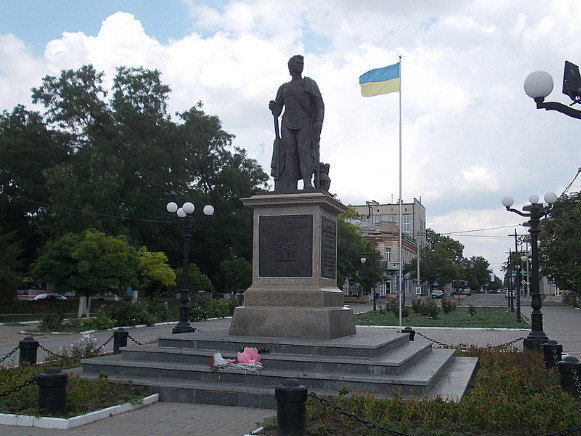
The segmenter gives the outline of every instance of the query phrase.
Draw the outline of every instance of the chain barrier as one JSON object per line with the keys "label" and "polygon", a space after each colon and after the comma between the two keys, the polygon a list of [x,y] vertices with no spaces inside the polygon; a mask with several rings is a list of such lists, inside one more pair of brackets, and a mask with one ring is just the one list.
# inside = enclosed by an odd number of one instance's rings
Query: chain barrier
{"label": "chain barrier", "polygon": [[132,340],[135,344],[140,345],[144,345],[135,339],[130,335],[128,335],[128,338]]}
{"label": "chain barrier", "polygon": [[334,412],[340,414],[344,415],[353,420],[364,425],[368,428],[373,430],[377,430],[385,434],[388,434],[400,436],[411,436],[407,434],[399,432],[369,421],[367,421],[359,417],[332,403],[326,399],[318,396],[314,392],[310,392],[306,395],[318,401],[325,406],[332,408]]}
{"label": "chain barrier", "polygon": [[105,346],[113,340],[114,336],[115,335],[111,335],[102,345],[95,349],[96,352],[100,352]]}
{"label": "chain barrier", "polygon": [[559,370],[558,361],[561,359],[559,359],[556,347],[553,347],[553,357],[554,365],[555,369]]}
{"label": "chain barrier", "polygon": [[47,354],[51,355],[55,355],[55,356],[59,354],[53,352],[45,347],[41,344],[39,342],[39,348],[46,352]]}
{"label": "chain barrier", "polygon": [[581,401],[581,385],[580,378],[575,367],[572,367],[572,371],[573,377],[578,395],[578,396]]}
{"label": "chain barrier", "polygon": [[37,381],[37,377],[35,377],[31,379],[18,386],[15,387],[7,390],[7,391],[0,393],[0,397],[5,397],[13,393],[17,392],[26,387],[29,386]]}
{"label": "chain barrier", "polygon": [[[416,335],[417,335],[446,349],[456,349],[460,347],[465,347],[465,344],[453,345],[447,344],[434,339],[427,336],[416,330]],[[520,341],[525,339],[525,337],[520,337],[516,339],[503,344],[498,345],[493,347],[500,349],[508,347]]]}
{"label": "chain barrier", "polygon": [[18,351],[20,347],[18,346],[13,349],[13,350],[8,353],[7,354],[7,355],[0,359],[0,363],[4,362],[4,361],[17,351]]}

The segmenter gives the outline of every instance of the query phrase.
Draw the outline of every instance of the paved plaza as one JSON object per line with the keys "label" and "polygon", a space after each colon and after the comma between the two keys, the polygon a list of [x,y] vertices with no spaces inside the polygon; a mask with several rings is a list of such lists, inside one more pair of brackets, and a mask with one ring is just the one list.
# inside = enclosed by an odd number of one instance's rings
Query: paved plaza
{"label": "paved plaza", "polygon": [[[171,403],[160,402],[147,407],[69,430],[54,430],[26,427],[0,426],[0,434],[23,436],[89,435],[96,436],[161,435],[165,434],[178,436],[183,435],[203,436],[226,435],[239,436],[251,433],[262,420],[276,415],[275,410],[268,410],[193,404]],[[544,322],[544,329],[550,339],[554,339],[563,345],[564,352],[575,356],[581,360],[581,310],[558,303],[548,303],[543,306]],[[415,329],[424,336],[447,345],[470,344],[481,346],[504,344],[526,336],[529,332],[525,323],[522,330],[506,329],[481,329],[421,328]],[[14,347],[23,336],[20,328],[0,325],[0,354],[3,355]],[[169,334],[172,325],[130,330],[130,335],[143,343],[153,340],[158,336]],[[200,330],[200,334],[207,332],[228,332],[230,319],[223,319],[193,323]],[[38,340],[47,348],[56,347],[59,341],[66,343],[71,341],[70,337],[61,337],[39,336]],[[371,303],[353,305],[354,312],[358,313],[373,309]],[[364,331],[368,329],[382,329],[388,332],[399,331],[399,327],[358,327],[358,331]],[[530,300],[524,299],[521,312],[526,315],[530,315]],[[94,334],[100,339],[106,339],[111,333],[102,332]],[[520,339],[514,346],[522,349],[522,343]],[[500,295],[498,299],[498,305],[505,304]],[[416,336],[416,340],[425,341],[429,339]]]}

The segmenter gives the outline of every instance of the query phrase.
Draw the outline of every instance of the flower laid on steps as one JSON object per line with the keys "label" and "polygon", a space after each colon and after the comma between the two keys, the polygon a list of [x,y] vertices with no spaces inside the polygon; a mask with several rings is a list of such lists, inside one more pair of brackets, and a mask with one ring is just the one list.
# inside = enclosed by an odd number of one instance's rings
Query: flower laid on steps
{"label": "flower laid on steps", "polygon": [[250,348],[246,347],[242,352],[238,353],[238,361],[223,358],[220,352],[214,353],[210,361],[210,366],[212,371],[217,371],[229,369],[241,370],[245,372],[249,371],[255,373],[260,369],[262,369],[262,364],[260,363],[261,357],[257,349],[255,348]]}

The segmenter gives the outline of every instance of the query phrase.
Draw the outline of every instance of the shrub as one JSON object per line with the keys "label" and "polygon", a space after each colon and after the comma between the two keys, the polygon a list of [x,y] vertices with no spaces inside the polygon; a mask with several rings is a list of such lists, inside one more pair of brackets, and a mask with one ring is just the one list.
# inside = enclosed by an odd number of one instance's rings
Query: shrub
{"label": "shrub", "polygon": [[93,316],[86,320],[83,325],[86,329],[91,330],[104,330],[109,329],[115,326],[115,321],[110,317],[101,309],[100,309],[94,313]]}
{"label": "shrub", "polygon": [[412,304],[411,304],[413,312],[416,313],[420,313],[421,308],[422,304],[422,300],[419,298],[417,298],[412,300]]}
{"label": "shrub", "polygon": [[442,299],[442,309],[445,314],[447,314],[451,312],[452,311],[456,310],[456,306],[455,302],[446,299]]}
{"label": "shrub", "polygon": [[156,321],[155,315],[150,312],[151,306],[146,298],[133,302],[124,302],[117,308],[111,312],[110,316],[115,322],[115,326],[119,327],[123,326],[140,325],[138,324],[153,325]]}
{"label": "shrub", "polygon": [[440,307],[438,306],[434,300],[430,299],[423,303],[420,310],[420,314],[423,316],[427,316],[432,319],[436,319],[438,316],[440,311]]}

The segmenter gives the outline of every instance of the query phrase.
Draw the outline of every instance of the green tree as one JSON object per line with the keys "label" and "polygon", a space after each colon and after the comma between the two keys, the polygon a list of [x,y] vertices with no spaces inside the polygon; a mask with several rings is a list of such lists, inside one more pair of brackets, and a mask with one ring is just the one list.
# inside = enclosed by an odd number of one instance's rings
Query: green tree
{"label": "green tree", "polygon": [[462,266],[461,279],[467,282],[469,289],[477,291],[481,289],[487,289],[490,283],[490,275],[492,271],[489,267],[489,262],[484,258],[480,256],[471,256],[473,257],[463,259],[461,263]]}
{"label": "green tree", "polygon": [[252,264],[244,258],[236,258],[234,259],[221,261],[220,268],[222,273],[224,286],[227,292],[235,292],[241,289],[244,290],[248,288],[252,283]]}
{"label": "green tree", "polygon": [[[438,283],[437,287],[442,287],[451,282],[460,278],[463,245],[457,241],[447,236],[443,236],[430,229],[426,229],[426,236],[427,245],[420,251],[421,273],[422,278],[434,286],[434,283]],[[415,258],[411,263],[408,269],[413,279],[416,275],[416,262]]]}
{"label": "green tree", "polygon": [[68,160],[69,147],[63,132],[52,131],[47,127],[41,115],[35,112],[28,111],[22,106],[16,106],[11,114],[5,111],[0,116],[0,221],[5,232],[14,232],[23,250],[23,260],[27,266],[37,255],[37,249],[44,241],[39,234],[38,228],[47,217],[47,201],[48,193],[44,171]]}
{"label": "green tree", "polygon": [[118,295],[122,295],[127,286],[136,286],[138,282],[137,278],[138,260],[137,252],[123,236],[117,237],[108,236],[101,232],[94,230],[86,230],[83,238],[75,247],[72,252],[72,258],[77,261],[77,274],[71,277],[70,282],[76,291],[82,295],[90,296],[95,294],[111,292]]}
{"label": "green tree", "polygon": [[[146,246],[155,251],[164,251],[174,267],[181,259],[180,226],[159,225],[170,220],[165,209],[168,199],[179,202],[190,201],[197,206],[212,204],[220,218],[212,221],[193,217],[191,256],[213,277],[218,275],[220,261],[233,256],[251,259],[252,213],[242,205],[240,198],[248,197],[267,187],[268,177],[256,162],[248,157],[244,150],[232,147],[233,135],[223,131],[219,117],[204,114],[201,103],[180,114],[178,121],[172,121],[166,109],[171,89],[162,83],[159,71],[140,68],[118,67],[111,91],[104,88],[103,74],[89,65],[76,70],[65,70],[58,76],[46,76],[39,87],[33,89],[33,101],[44,106],[45,114],[37,116],[41,125],[60,142],[65,153],[63,158],[50,160],[43,170],[42,199],[45,203],[42,220],[38,220],[38,234],[54,239],[69,232],[79,233],[91,227],[108,234],[124,234],[137,246]],[[21,213],[12,217],[11,222],[24,218]]]}
{"label": "green tree", "polygon": [[[365,240],[361,235],[361,229],[348,221],[351,218],[356,218],[357,214],[353,206],[349,206],[348,210],[343,214],[338,217],[337,228],[337,283],[340,288],[348,279],[359,282],[366,289],[373,287],[375,283],[379,282],[383,279],[382,268],[380,267],[381,255],[376,249],[374,244]],[[366,263],[361,262],[362,257],[366,257]]]}
{"label": "green tree", "polygon": [[0,304],[7,306],[11,304],[16,297],[21,278],[19,273],[22,267],[21,256],[23,251],[18,243],[15,239],[15,232],[7,233],[3,233],[0,228]]}
{"label": "green tree", "polygon": [[149,252],[146,247],[141,247],[138,252],[139,263],[138,267],[139,281],[139,287],[147,296],[158,296],[161,289],[165,288],[169,286],[174,286],[176,277],[175,273],[169,266],[167,256],[161,252]]}
{"label": "green tree", "polygon": [[539,260],[542,274],[552,277],[559,288],[575,292],[581,296],[581,233],[578,226],[581,221],[581,191],[568,195],[562,196],[557,200],[549,217],[542,221],[540,237]]}
{"label": "green tree", "polygon": [[[201,272],[200,268],[194,263],[190,263],[188,269],[188,288],[191,293],[202,291],[214,291],[213,285],[211,281],[207,275]],[[183,277],[183,268],[179,268],[175,270],[176,278],[176,286],[173,291],[180,292],[181,290],[182,283]]]}
{"label": "green tree", "polygon": [[53,285],[56,292],[61,293],[73,290],[72,277],[78,275],[78,262],[73,258],[72,254],[76,247],[83,239],[83,235],[79,233],[67,233],[61,237],[48,243],[44,246],[40,255],[30,266],[30,273],[35,281],[44,282]]}

